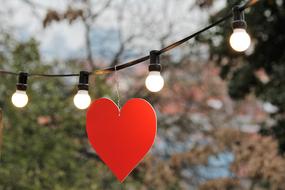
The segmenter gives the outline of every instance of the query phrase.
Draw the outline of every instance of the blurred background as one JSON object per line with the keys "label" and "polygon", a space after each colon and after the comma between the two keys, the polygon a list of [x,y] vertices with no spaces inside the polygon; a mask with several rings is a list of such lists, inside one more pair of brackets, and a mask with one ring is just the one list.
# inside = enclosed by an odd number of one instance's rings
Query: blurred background
{"label": "blurred background", "polygon": [[[158,93],[151,93],[144,87],[144,81],[148,73],[148,62],[118,72],[119,90],[122,104],[132,97],[144,98],[153,105],[158,116],[158,133],[153,148],[143,161],[121,185],[109,170],[100,160],[89,144],[85,130],[85,112],[74,108],[73,97],[77,90],[78,78],[45,78],[37,77],[29,78],[28,85],[29,104],[23,110],[13,106],[10,99],[15,90],[17,76],[1,75],[0,90],[0,107],[3,112],[3,126],[1,131],[0,190],[74,189],[181,190],[285,190],[285,119],[284,115],[285,103],[285,0],[260,0],[251,8],[246,10],[245,14],[252,45],[245,53],[236,53],[230,46],[228,42],[232,33],[231,20],[223,23],[169,53],[163,55],[161,61],[165,83],[163,90]],[[43,73],[68,73],[82,70],[93,71],[97,69],[115,65],[148,54],[150,50],[159,49],[194,32],[230,12],[236,2],[223,0],[146,0],[142,1],[128,0],[15,0],[11,1],[0,0],[0,69],[4,70]],[[90,78],[90,93],[93,99],[108,97],[117,102],[114,73]]]}

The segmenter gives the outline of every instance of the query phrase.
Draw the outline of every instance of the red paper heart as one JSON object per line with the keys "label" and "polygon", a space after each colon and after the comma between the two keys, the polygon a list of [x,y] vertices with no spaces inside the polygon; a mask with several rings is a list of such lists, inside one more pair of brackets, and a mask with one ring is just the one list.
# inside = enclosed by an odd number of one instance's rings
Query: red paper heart
{"label": "red paper heart", "polygon": [[129,100],[120,111],[116,104],[112,100],[105,98],[100,98],[91,104],[87,112],[87,131],[88,139],[98,155],[111,170],[119,180],[122,183],[127,176],[134,169],[147,153],[151,147],[153,145],[156,133],[156,115],[154,110],[148,102],[142,99],[136,98]]}

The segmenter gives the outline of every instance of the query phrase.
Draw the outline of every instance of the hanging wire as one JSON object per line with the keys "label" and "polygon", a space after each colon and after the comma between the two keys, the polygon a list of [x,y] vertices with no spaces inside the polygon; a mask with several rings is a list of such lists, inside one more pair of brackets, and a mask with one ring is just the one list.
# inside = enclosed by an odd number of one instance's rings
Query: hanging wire
{"label": "hanging wire", "polygon": [[[120,109],[121,109],[120,102],[120,96],[119,87],[118,74],[117,69],[117,65],[114,66],[115,70],[114,73],[115,71],[114,75],[115,73],[115,86],[117,97],[117,105],[119,108]],[[120,116],[120,111],[119,114]]]}
{"label": "hanging wire", "polygon": [[30,73],[29,76],[40,77],[69,77],[80,76],[80,74],[42,74]]}
{"label": "hanging wire", "polygon": [[[232,13],[230,13],[215,22],[209,25],[190,35],[165,47],[157,51],[161,54],[169,51],[183,44],[193,38],[208,30],[225,21],[232,17]],[[149,55],[142,57],[122,64],[113,66],[114,67],[108,67],[104,69],[95,70],[94,72],[90,72],[89,75],[99,75],[108,74],[112,72],[117,71],[136,65],[145,61],[149,60]],[[78,73],[64,74],[45,74],[29,73],[29,76],[40,77],[78,77],[79,75]],[[258,2],[260,1],[256,0],[248,0],[245,4],[240,6],[240,10],[242,11],[253,6],[254,5]],[[20,75],[19,74],[19,73],[9,71],[1,70],[0,69],[0,74]]]}
{"label": "hanging wire", "polygon": [[7,71],[3,70],[0,70],[0,74],[5,74],[14,75],[18,75],[18,73],[14,72]]}
{"label": "hanging wire", "polygon": [[[188,36],[163,48],[159,50],[159,54],[161,54],[169,51],[179,46],[193,38],[208,30],[225,21],[229,19],[233,16],[232,12],[228,14],[215,22]],[[149,59],[149,56],[145,56],[132,61],[130,61],[128,62],[117,66],[117,70],[120,70],[143,62]],[[240,6],[240,11],[242,11],[254,5],[259,1],[257,0],[250,0],[245,3],[245,4]],[[115,69],[114,67],[110,67],[105,69],[95,71],[94,74],[99,75],[103,74],[107,74],[114,71]]]}

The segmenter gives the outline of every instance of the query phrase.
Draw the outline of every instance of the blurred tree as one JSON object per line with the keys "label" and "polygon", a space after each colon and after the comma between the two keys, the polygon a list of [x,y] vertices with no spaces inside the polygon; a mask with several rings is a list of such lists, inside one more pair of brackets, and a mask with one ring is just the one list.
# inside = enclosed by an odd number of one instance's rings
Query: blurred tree
{"label": "blurred tree", "polygon": [[[164,90],[160,93],[155,95],[143,90],[145,75],[141,70],[121,71],[128,74],[121,77],[122,83],[126,86],[123,90],[125,100],[132,97],[141,97],[150,100],[158,112],[159,126],[157,140],[152,152],[132,173],[123,184],[119,184],[111,173],[90,147],[86,137],[84,125],[84,113],[75,109],[72,103],[72,95],[76,90],[69,80],[60,79],[30,78],[28,92],[31,102],[25,109],[20,110],[11,106],[10,98],[15,88],[16,78],[12,76],[2,76],[0,87],[0,105],[4,111],[5,127],[3,153],[0,164],[0,189],[138,189],[143,190],[150,189],[163,190],[196,189],[201,184],[200,189],[220,189],[231,190],[267,187],[273,190],[279,187],[284,188],[284,159],[276,152],[276,143],[274,139],[251,135],[227,127],[236,128],[256,120],[247,112],[243,113],[249,121],[240,115],[246,105],[257,110],[255,100],[235,104],[230,101],[226,94],[224,84],[217,75],[218,70],[210,63],[202,63],[200,51],[196,56],[200,59],[198,63],[192,60],[189,55],[194,56],[192,43],[191,50],[180,59],[169,56],[165,57],[164,72],[166,83]],[[72,61],[47,63],[42,60],[39,52],[38,43],[33,39],[23,42],[19,42],[8,35],[4,34],[0,38],[0,63],[2,69],[51,73],[58,72],[77,71],[81,69],[86,69],[86,65],[77,65]],[[141,7],[138,1],[133,1],[137,7],[132,9],[131,19],[139,18],[139,23],[145,22],[144,26],[149,28],[139,33],[131,33],[138,27],[132,27],[127,36],[122,35],[127,31],[120,27],[118,32],[121,37],[118,51],[109,64],[114,66],[119,60],[123,53],[127,51],[126,45],[143,32],[150,34],[153,40],[158,27],[155,25],[152,32],[149,24],[167,20],[166,13],[155,21],[148,15],[149,9],[138,16],[138,11]],[[72,23],[77,19],[92,28],[93,24],[92,15],[99,13],[88,5],[92,1],[69,1],[75,3],[87,3],[86,6],[70,6],[65,10],[57,11],[49,10],[43,23],[46,27],[54,21],[59,22],[66,20]],[[210,168],[216,166],[209,161],[211,157],[216,157],[225,152],[235,156],[230,166],[223,166],[230,171],[227,178],[213,180],[211,169],[201,174],[201,168]],[[90,90],[93,97],[102,97],[110,94],[112,79],[103,77],[96,78],[96,91]],[[170,18],[165,31],[160,31],[159,41],[162,47],[172,35],[174,30],[173,22]],[[87,58],[89,69],[95,69],[95,64],[92,54],[88,49],[91,45],[88,40],[90,33],[87,28],[85,35],[87,52]],[[208,7],[212,5],[213,1],[196,1],[202,7]],[[234,64],[237,60],[237,55],[229,50]],[[108,1],[103,1],[103,12],[109,8]],[[220,61],[229,59],[225,51]],[[118,24],[122,24],[122,15],[118,14]],[[250,187],[246,188],[243,181],[249,181]],[[124,2],[119,12],[126,8]],[[162,10],[167,12],[167,2]],[[225,46],[213,47],[213,51]],[[128,76],[134,77],[132,84]],[[217,165],[219,172],[222,166]],[[91,78],[91,86],[95,81]],[[271,152],[263,152],[267,149]]]}
{"label": "blurred tree", "polygon": [[[285,149],[284,111],[285,105],[285,68],[284,64],[285,58],[285,54],[284,50],[285,38],[284,34],[285,30],[284,22],[285,22],[285,0],[260,0],[251,9],[246,11],[246,19],[248,26],[248,32],[252,38],[252,46],[246,53],[238,53],[231,49],[228,41],[232,31],[230,23],[222,24],[210,33],[208,38],[211,43],[211,57],[218,62],[221,68],[221,77],[229,81],[228,86],[228,91],[231,97],[235,99],[242,99],[249,94],[254,94],[264,102],[268,102],[278,107],[277,113],[272,113],[272,117],[278,122],[273,126],[268,126],[264,125],[264,129],[260,130],[264,134],[270,134],[279,139],[280,150],[284,153]],[[215,20],[230,10],[226,8],[211,18]],[[227,7],[232,7],[232,1],[227,1]]]}
{"label": "blurred tree", "polygon": [[[89,145],[85,132],[85,113],[76,109],[73,105],[72,100],[72,95],[77,91],[76,86],[68,80],[57,78],[44,78],[32,77],[28,79],[28,88],[27,93],[29,97],[30,101],[29,105],[23,109],[15,108],[12,104],[10,99],[11,95],[15,90],[15,85],[17,81],[17,77],[9,75],[3,75],[1,79],[0,90],[0,106],[4,111],[4,124],[3,147],[0,162],[0,189],[55,189],[59,190],[64,189],[115,189],[119,188],[128,189],[180,189],[177,184],[178,180],[173,173],[169,170],[168,165],[158,159],[141,171],[135,170],[122,185],[119,183],[107,167],[101,161]],[[59,62],[49,63],[44,64],[39,53],[38,44],[33,38],[25,42],[18,42],[14,40],[8,35],[4,34],[5,45],[0,53],[1,59],[0,63],[5,70],[25,71],[37,73],[65,72],[83,69],[78,66],[67,68]],[[96,80],[96,93],[90,90],[92,96],[105,96],[110,94],[110,87],[103,76]],[[58,65],[56,71],[52,65],[54,64]]]}
{"label": "blurred tree", "polygon": [[[84,112],[78,112],[72,105],[72,92],[74,93],[76,89],[72,90],[73,84],[71,88],[69,82],[61,79],[52,79],[48,80],[36,78],[29,78],[28,95],[33,104],[29,104],[25,109],[18,109],[12,106],[10,99],[11,95],[15,89],[17,78],[13,76],[4,76],[1,80],[0,91],[1,95],[0,102],[1,107],[4,111],[5,119],[5,134],[3,137],[3,147],[0,165],[0,189],[97,189],[110,188],[117,183],[112,175],[107,172],[108,176],[101,174],[106,172],[107,168],[101,163],[90,149],[85,134],[85,129],[79,126],[84,126]],[[42,64],[38,49],[38,45],[36,41],[32,39],[26,42],[19,43],[6,38],[6,44],[8,48],[1,52],[1,64],[6,70],[28,71],[50,73],[53,71],[52,66],[48,64]],[[98,80],[97,86],[101,86]],[[96,169],[90,169],[97,165]],[[109,91],[101,92],[103,94]]]}

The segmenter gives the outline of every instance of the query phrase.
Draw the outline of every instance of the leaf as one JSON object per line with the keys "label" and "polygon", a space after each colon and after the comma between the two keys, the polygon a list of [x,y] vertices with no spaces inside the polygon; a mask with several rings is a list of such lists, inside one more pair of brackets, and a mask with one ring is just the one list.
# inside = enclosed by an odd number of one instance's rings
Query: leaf
{"label": "leaf", "polygon": [[61,20],[61,16],[57,11],[53,10],[48,10],[48,11],[44,20],[43,21],[43,25],[45,29],[51,22],[55,21],[57,22]]}

